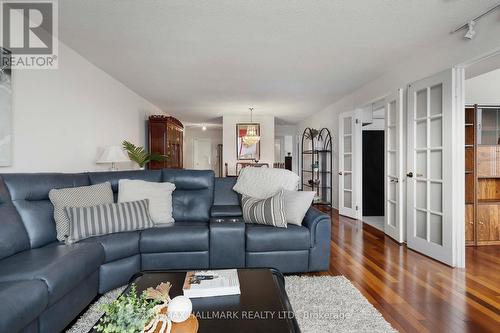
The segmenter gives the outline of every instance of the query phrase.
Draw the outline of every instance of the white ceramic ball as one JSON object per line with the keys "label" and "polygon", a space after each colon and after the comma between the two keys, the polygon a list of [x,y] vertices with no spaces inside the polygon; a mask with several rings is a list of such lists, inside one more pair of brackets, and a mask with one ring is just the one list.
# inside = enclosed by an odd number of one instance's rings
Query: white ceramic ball
{"label": "white ceramic ball", "polygon": [[168,304],[168,318],[173,322],[179,323],[184,321],[188,319],[191,314],[192,310],[192,302],[188,297],[184,296],[177,296],[171,300]]}

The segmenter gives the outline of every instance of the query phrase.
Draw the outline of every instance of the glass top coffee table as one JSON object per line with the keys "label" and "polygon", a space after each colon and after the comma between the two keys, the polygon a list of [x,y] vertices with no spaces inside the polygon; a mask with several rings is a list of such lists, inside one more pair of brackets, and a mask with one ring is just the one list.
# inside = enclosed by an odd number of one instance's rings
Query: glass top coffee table
{"label": "glass top coffee table", "polygon": [[[219,332],[238,332],[242,333],[269,332],[300,332],[299,328],[285,290],[284,276],[278,271],[270,269],[238,269],[241,294],[239,295],[199,298],[192,299],[193,307],[193,313],[197,316],[199,324],[198,332],[202,333]],[[138,293],[150,287],[156,287],[159,283],[169,281],[172,285],[170,292],[171,298],[182,294],[182,287],[187,271],[145,271],[137,274],[131,279],[129,286],[124,292],[128,292],[131,283],[135,283]],[[91,333],[97,333],[94,329]]]}

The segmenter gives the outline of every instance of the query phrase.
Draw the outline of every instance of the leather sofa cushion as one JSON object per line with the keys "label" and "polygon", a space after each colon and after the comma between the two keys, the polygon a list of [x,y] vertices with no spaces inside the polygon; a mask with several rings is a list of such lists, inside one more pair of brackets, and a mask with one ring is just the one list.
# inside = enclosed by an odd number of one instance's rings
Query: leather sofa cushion
{"label": "leather sofa cushion", "polygon": [[238,177],[225,177],[223,178],[215,178],[215,182],[214,184],[215,188],[214,195],[214,206],[223,205],[240,205],[241,199],[239,194],[232,189],[236,183]]}
{"label": "leather sofa cushion", "polygon": [[278,228],[266,225],[246,224],[246,248],[247,252],[283,251],[300,250],[306,250],[311,247],[311,243],[309,231],[306,227],[293,225],[289,224],[287,228]]}
{"label": "leather sofa cushion", "polygon": [[84,174],[34,173],[32,174],[3,174],[2,178],[10,194],[11,199],[19,214],[29,237],[30,247],[35,248],[43,246],[56,241],[56,232],[53,214],[53,206],[50,202],[48,194],[51,189],[56,189],[89,185],[88,175]]}
{"label": "leather sofa cushion", "polygon": [[239,217],[243,215],[242,209],[240,205],[213,205],[211,209],[211,216],[214,217]]}
{"label": "leather sofa cushion", "polygon": [[0,259],[7,257],[27,249],[29,249],[30,245],[28,235],[21,219],[10,199],[10,195],[0,175],[0,253]]}
{"label": "leather sofa cushion", "polygon": [[139,231],[134,231],[132,232],[126,232],[110,234],[96,237],[89,238],[83,241],[84,242],[97,243],[101,244],[104,249],[104,253],[105,257],[104,262],[107,263],[120,259],[129,257],[135,255],[139,253]]}
{"label": "leather sofa cushion", "polygon": [[49,296],[49,304],[53,304],[67,293],[78,286],[78,284],[92,273],[98,270],[104,259],[104,253],[103,249],[99,244],[93,243],[79,243],[71,245],[66,245],[55,243],[41,248],[25,251],[4,259],[0,261],[0,282],[8,282],[20,280],[25,280],[38,279],[44,281],[48,288]]}
{"label": "leather sofa cushion", "polygon": [[43,281],[36,280],[30,281],[23,281],[0,283],[0,332],[19,332],[39,316],[45,309],[48,303],[48,294],[47,287]]}
{"label": "leather sofa cushion", "polygon": [[182,223],[174,223],[173,225],[148,229],[141,232],[140,245],[140,253],[182,252],[209,251],[209,228],[207,223],[196,223],[184,222]]}
{"label": "leather sofa cushion", "polygon": [[176,222],[208,222],[210,218],[210,210],[213,204],[214,180],[214,172],[210,170],[192,170],[170,169],[162,169],[162,181],[174,183],[177,189],[172,194],[173,213],[173,217]]}

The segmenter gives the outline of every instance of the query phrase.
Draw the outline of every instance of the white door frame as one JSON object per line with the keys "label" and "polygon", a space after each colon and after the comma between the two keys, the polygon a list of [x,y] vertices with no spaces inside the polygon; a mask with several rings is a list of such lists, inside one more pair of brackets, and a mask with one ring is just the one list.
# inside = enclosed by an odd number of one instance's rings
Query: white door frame
{"label": "white door frame", "polygon": [[[458,167],[453,168],[453,178],[457,185],[457,189],[453,194],[453,200],[456,205],[463,205],[465,201],[465,180],[463,176],[465,169],[465,155],[463,147],[463,142],[465,142],[465,73],[468,67],[487,60],[493,57],[500,56],[500,48],[496,48],[490,52],[468,60],[453,67],[456,71],[456,87],[455,101],[458,111],[455,119],[456,123],[455,138],[457,143],[452,147],[457,150],[455,153],[456,159],[453,164]],[[466,266],[465,257],[465,214],[464,209],[459,209],[454,212],[457,216],[456,218],[457,224],[453,235],[456,266],[462,268]]]}

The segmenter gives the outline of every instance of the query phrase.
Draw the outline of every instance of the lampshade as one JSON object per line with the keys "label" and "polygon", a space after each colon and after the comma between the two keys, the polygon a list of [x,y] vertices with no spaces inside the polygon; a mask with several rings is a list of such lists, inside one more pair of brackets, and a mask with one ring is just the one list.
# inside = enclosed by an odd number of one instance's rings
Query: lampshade
{"label": "lampshade", "polygon": [[112,163],[129,162],[130,161],[129,157],[125,154],[120,146],[109,146],[104,149],[104,150],[96,162],[97,163],[99,164]]}

